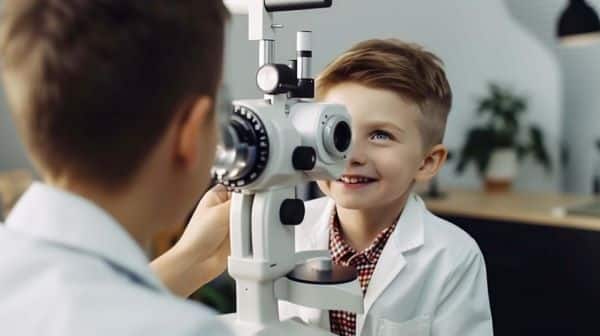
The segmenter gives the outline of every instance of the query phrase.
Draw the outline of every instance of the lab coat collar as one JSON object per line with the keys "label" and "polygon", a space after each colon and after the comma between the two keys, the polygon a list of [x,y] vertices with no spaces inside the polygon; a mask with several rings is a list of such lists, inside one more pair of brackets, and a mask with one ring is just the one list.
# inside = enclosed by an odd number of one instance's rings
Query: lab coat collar
{"label": "lab coat collar", "polygon": [[401,215],[396,224],[396,228],[390,237],[388,242],[382,252],[366,292],[365,297],[365,316],[375,301],[406,265],[406,260],[402,254],[406,252],[418,248],[424,244],[424,228],[423,215],[425,207],[421,199],[414,194],[410,194]]}
{"label": "lab coat collar", "polygon": [[[406,260],[402,254],[406,252],[421,247],[424,243],[424,213],[426,209],[422,200],[415,194],[411,193],[408,198],[401,215],[398,220],[395,229],[383,250],[367,289],[364,300],[364,313],[357,316],[357,335],[361,335],[364,320],[375,301],[383,292],[406,265]],[[328,249],[329,233],[329,218],[335,206],[335,202],[330,198],[328,202],[323,210],[316,227],[311,241],[314,249]]]}
{"label": "lab coat collar", "polygon": [[410,194],[400,217],[399,217],[395,231],[390,238],[389,244],[391,245],[393,250],[403,253],[422,246],[424,242],[424,228],[423,215],[425,208],[423,201],[415,194]]}
{"label": "lab coat collar", "polygon": [[149,267],[148,259],[140,247],[118,222],[105,211],[91,202],[75,194],[40,183],[34,183],[19,201],[7,219],[6,226],[11,230],[20,232],[44,241],[71,249],[79,253],[92,255],[103,259],[120,272],[124,272],[135,281],[161,292],[168,292]]}

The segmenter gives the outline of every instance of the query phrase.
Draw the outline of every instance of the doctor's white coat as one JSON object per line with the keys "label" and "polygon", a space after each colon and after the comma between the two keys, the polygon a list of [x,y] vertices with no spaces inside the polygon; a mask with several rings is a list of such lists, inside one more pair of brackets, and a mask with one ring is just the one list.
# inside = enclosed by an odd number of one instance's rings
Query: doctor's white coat
{"label": "doctor's white coat", "polygon": [[[357,316],[357,336],[419,336],[423,335],[446,336],[485,336],[493,334],[484,259],[475,241],[461,229],[429,212],[420,197],[411,195],[399,220],[380,257],[364,298],[364,314]],[[328,227],[330,214],[334,206],[334,201],[326,197],[306,202],[306,215],[303,223],[296,228],[296,247],[298,251],[328,249],[329,232]],[[329,330],[329,312],[280,301],[281,319],[298,316],[307,322]]]}
{"label": "doctor's white coat", "polygon": [[31,336],[176,336],[233,335],[209,310],[201,305],[175,297],[161,282],[148,265],[148,260],[141,248],[125,230],[109,213],[85,198],[45,184],[34,183],[20,200],[7,219],[6,225],[0,225],[0,336]]}

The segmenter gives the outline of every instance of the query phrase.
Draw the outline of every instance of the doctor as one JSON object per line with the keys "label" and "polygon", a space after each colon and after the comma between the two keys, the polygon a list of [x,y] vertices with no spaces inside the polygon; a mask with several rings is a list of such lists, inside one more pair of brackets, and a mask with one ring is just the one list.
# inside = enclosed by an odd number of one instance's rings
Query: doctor
{"label": "doctor", "polygon": [[73,0],[4,0],[0,25],[0,56],[6,93],[23,141],[44,182],[34,184],[19,201],[0,230],[0,335],[56,335],[229,335],[228,331],[214,319],[208,309],[173,295],[186,296],[224,270],[228,247],[227,193],[215,189],[203,199],[187,230],[190,234],[150,267],[145,252],[156,233],[170,225],[183,223],[203,191],[207,188],[218,135],[214,100],[221,77],[224,31],[227,14],[221,0],[131,0],[127,1]]}

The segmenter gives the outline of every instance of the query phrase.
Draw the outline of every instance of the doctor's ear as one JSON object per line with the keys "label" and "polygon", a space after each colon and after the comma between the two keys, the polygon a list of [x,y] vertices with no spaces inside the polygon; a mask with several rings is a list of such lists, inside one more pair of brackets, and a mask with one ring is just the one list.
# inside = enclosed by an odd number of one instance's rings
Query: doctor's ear
{"label": "doctor's ear", "polygon": [[439,171],[443,166],[446,161],[448,154],[448,150],[443,144],[439,144],[432,147],[426,155],[421,164],[416,175],[415,180],[418,182],[427,182],[437,175]]}
{"label": "doctor's ear", "polygon": [[201,96],[185,107],[181,117],[177,126],[176,151],[176,157],[178,161],[187,167],[194,167],[199,159],[200,161],[202,143],[208,141],[207,137],[214,135],[215,133],[214,99],[208,96]]}

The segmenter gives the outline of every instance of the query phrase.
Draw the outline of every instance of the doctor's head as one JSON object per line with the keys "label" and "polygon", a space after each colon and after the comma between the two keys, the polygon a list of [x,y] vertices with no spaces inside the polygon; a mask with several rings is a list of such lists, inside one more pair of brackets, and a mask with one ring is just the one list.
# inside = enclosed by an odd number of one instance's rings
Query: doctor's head
{"label": "doctor's head", "polygon": [[[217,136],[214,112],[214,98],[221,79],[225,24],[228,14],[221,0],[154,0],[103,1],[97,0],[4,0],[0,22],[0,54],[5,88],[11,109],[23,140],[34,163],[45,180],[53,184],[68,186],[85,185],[111,192],[119,192],[141,181],[154,180],[156,192],[175,196],[189,210],[198,196],[208,185]],[[181,215],[181,208],[171,213]]]}
{"label": "doctor's head", "polygon": [[330,63],[317,79],[317,95],[319,100],[346,105],[352,118],[353,144],[342,179],[334,182],[320,181],[319,185],[322,191],[333,198],[339,206],[350,209],[373,208],[401,205],[415,182],[426,182],[436,175],[446,159],[447,151],[442,144],[447,117],[451,108],[452,94],[440,58],[416,45],[393,39],[383,40],[368,40],[357,44]]}

